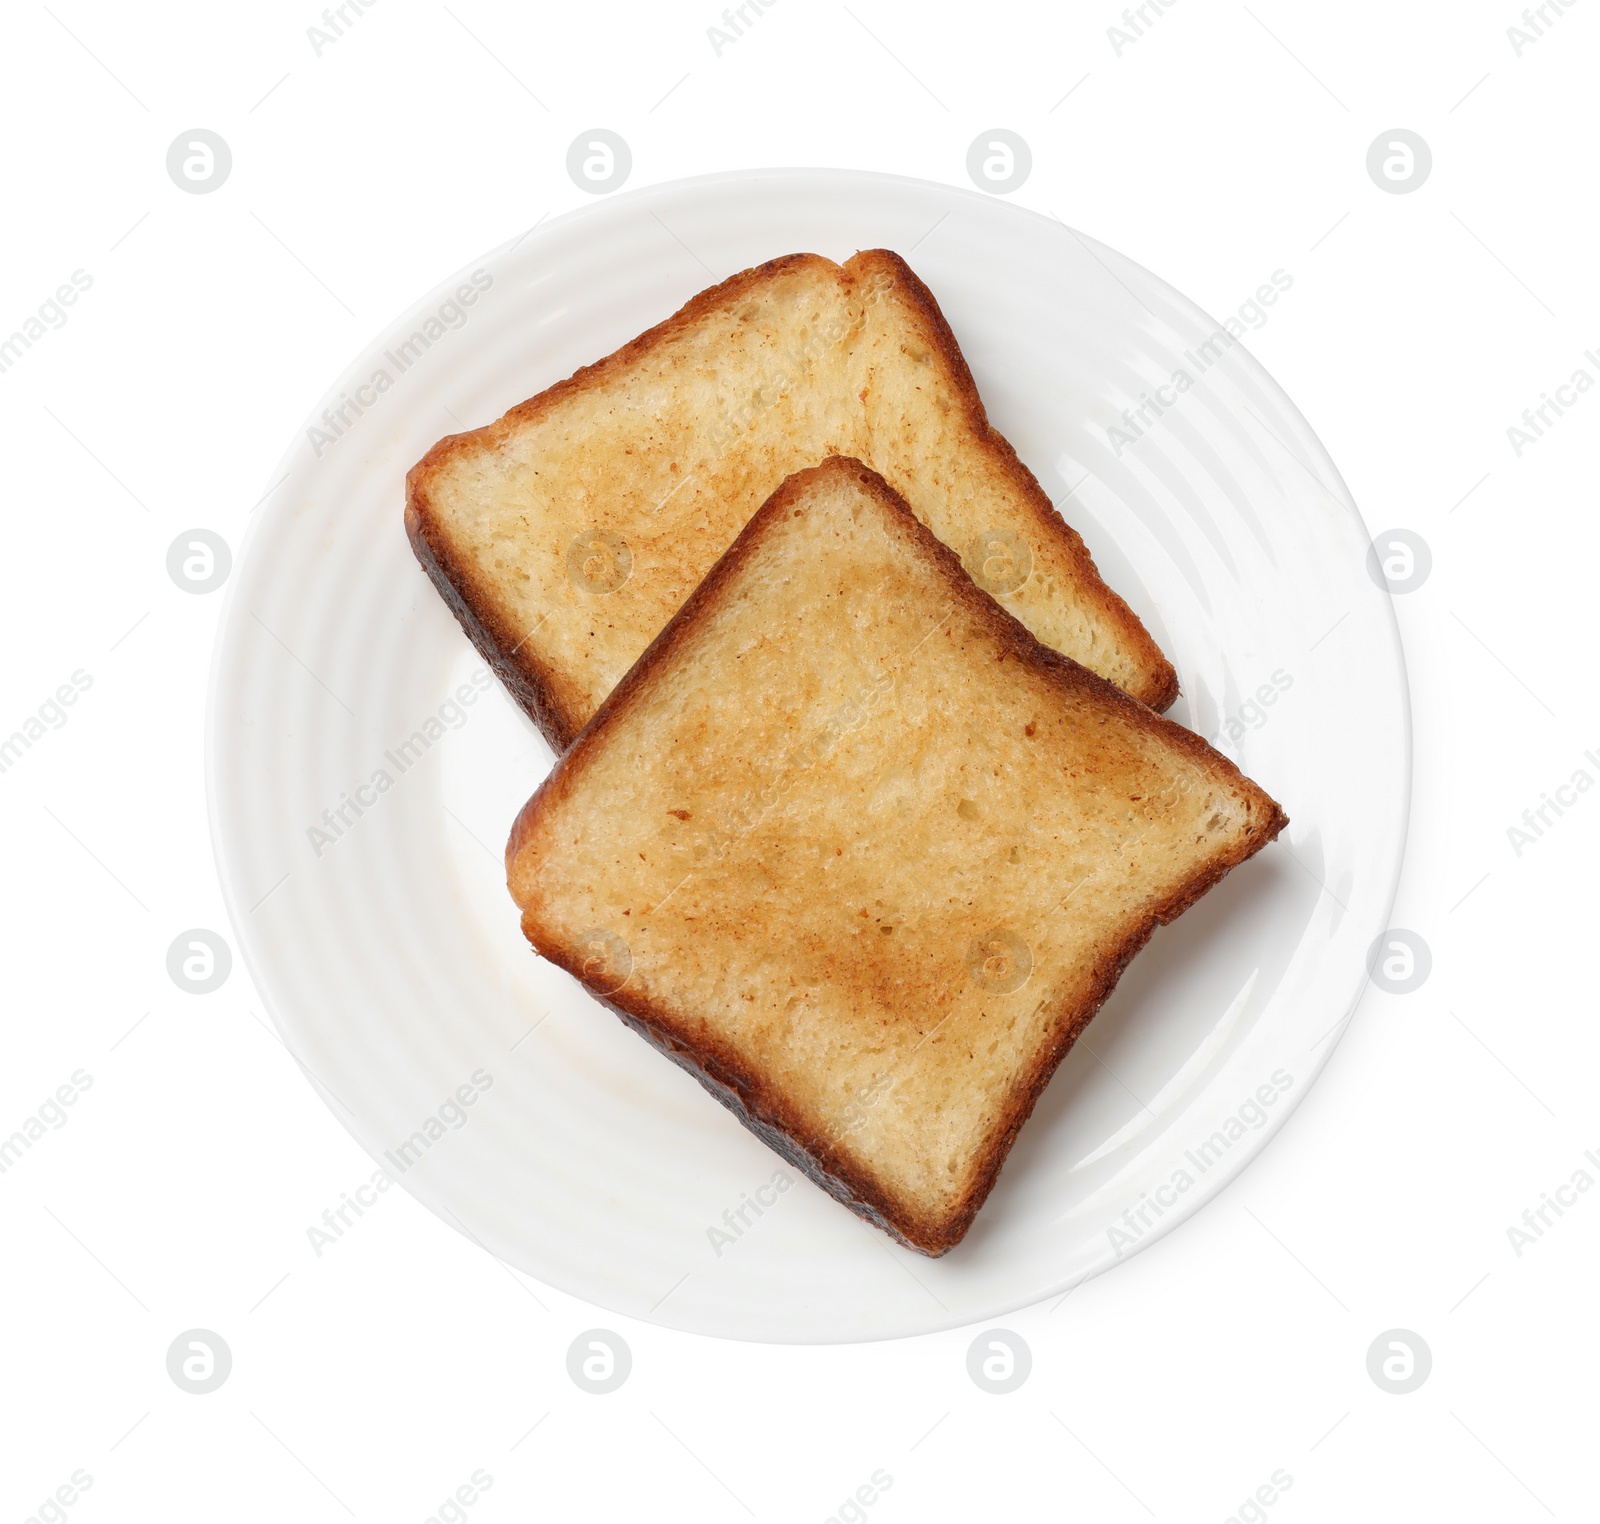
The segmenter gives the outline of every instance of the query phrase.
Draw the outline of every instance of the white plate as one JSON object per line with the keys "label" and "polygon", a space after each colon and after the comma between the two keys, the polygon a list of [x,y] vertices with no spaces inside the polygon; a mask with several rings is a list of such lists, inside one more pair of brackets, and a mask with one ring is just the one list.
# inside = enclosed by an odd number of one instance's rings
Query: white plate
{"label": "white plate", "polygon": [[[1133,263],[1056,222],[973,192],[836,170],[728,174],[636,191],[549,223],[478,262],[478,299],[451,306],[472,271],[447,283],[379,338],[328,395],[369,399],[332,441],[297,438],[241,552],[212,674],[207,779],[216,854],[239,946],[285,1040],[351,1133],[381,1162],[419,1129],[430,1146],[397,1176],[421,1201],[515,1267],[605,1308],[687,1330],[765,1341],[840,1341],[904,1335],[986,1320],[1060,1291],[1148,1243],[1215,1194],[1261,1147],[1310,1086],[1364,986],[1367,948],[1386,925],[1403,850],[1410,767],[1405,672],[1389,600],[1364,569],[1369,537],[1336,471],[1296,409],[1246,352],[1191,303]],[[1049,1086],[965,1243],[933,1263],[892,1245],[787,1167],[788,1190],[769,1186],[781,1163],[697,1086],[525,945],[500,861],[512,817],[552,762],[544,744],[482,667],[412,556],[402,526],[403,473],[441,434],[480,424],[636,335],[711,282],[776,255],[807,249],[837,258],[880,244],[905,253],[944,306],[994,420],[1086,539],[1101,568],[1177,664],[1184,692],[1173,716],[1221,744],[1288,809],[1291,829],[1149,945]],[[1130,445],[1109,434],[1147,395],[1171,403]],[[310,833],[362,785],[370,802],[321,843]],[[399,747],[431,719],[440,736],[403,770]],[[432,343],[401,348],[433,316]]]}

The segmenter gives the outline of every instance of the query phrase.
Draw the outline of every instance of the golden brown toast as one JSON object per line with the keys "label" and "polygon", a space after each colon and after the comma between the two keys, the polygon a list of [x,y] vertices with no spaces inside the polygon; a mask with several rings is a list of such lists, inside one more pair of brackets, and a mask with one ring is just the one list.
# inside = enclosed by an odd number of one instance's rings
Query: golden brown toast
{"label": "golden brown toast", "polygon": [[697,1077],[763,1139],[853,1209],[917,1250],[940,1255],[963,1237],[1047,1079],[1150,934],[1279,833],[1287,818],[1265,793],[1201,740],[1042,643],[971,581],[958,560],[879,476],[857,460],[832,459],[783,483],[608,698],[517,819],[507,847],[508,882],[529,941]]}
{"label": "golden brown toast", "polygon": [[695,297],[680,312],[620,350],[508,412],[493,425],[440,441],[408,474],[406,525],[417,556],[485,658],[558,750],[564,748],[765,500],[789,474],[836,454],[856,456],[883,474],[931,530],[962,557],[973,577],[1039,637],[1159,710],[1177,697],[1177,674],[1127,605],[1102,581],[1081,539],[1061,518],[1005,439],[991,428],[965,362],[932,295],[898,255],[874,249],[841,264],[801,253],[743,272]]}

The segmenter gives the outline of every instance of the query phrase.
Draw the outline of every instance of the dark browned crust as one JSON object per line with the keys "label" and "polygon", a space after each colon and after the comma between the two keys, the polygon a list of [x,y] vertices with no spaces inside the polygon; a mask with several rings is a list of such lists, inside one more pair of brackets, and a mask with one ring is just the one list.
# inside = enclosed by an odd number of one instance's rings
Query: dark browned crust
{"label": "dark browned crust", "polygon": [[406,503],[405,520],[408,536],[417,559],[470,640],[514,700],[533,721],[559,755],[576,733],[576,716],[558,702],[544,669],[535,660],[519,657],[524,638],[512,638],[493,600],[472,595],[476,569],[461,560],[430,515],[413,500]]}
{"label": "dark browned crust", "polygon": [[991,631],[1009,659],[1045,676],[1062,689],[1086,692],[1119,710],[1125,719],[1184,751],[1219,783],[1250,799],[1261,819],[1240,846],[1211,860],[1098,961],[1088,997],[1055,1013],[1056,1033],[1008,1101],[1004,1124],[957,1210],[938,1220],[909,1214],[828,1139],[812,1132],[777,1089],[744,1067],[732,1049],[699,1036],[685,1014],[660,1007],[625,983],[619,990],[598,989],[584,977],[586,954],[540,924],[536,906],[523,904],[522,929],[536,951],[584,983],[636,1031],[690,1072],[755,1134],[852,1210],[919,1252],[937,1258],[961,1240],[991,1189],[1011,1146],[1051,1076],[1157,926],[1175,919],[1227,873],[1274,839],[1289,821],[1279,806],[1231,762],[1198,737],[1043,643],[967,577],[958,556],[920,523],[904,500],[875,472],[857,460],[837,457],[789,477],[756,514],[601,706],[515,820],[506,849],[507,872],[543,822],[580,784],[586,761],[711,614],[723,590],[797,498],[830,473],[848,472],[904,523],[913,541],[927,554],[950,594]]}
{"label": "dark browned crust", "polygon": [[880,1206],[877,1194],[842,1157],[824,1166],[820,1144],[787,1122],[767,1119],[771,1106],[763,1104],[747,1076],[725,1063],[725,1056],[691,1047],[632,1012],[612,996],[598,996],[626,1025],[700,1082],[705,1089],[757,1137],[834,1198],[905,1246],[936,1256],[946,1250],[929,1250],[911,1238]]}
{"label": "dark browned crust", "polygon": [[787,255],[741,272],[697,294],[676,313],[607,356],[518,405],[486,427],[440,439],[406,475],[406,532],[417,558],[475,647],[559,754],[585,723],[577,698],[562,692],[555,675],[540,661],[527,632],[509,627],[489,582],[471,560],[455,551],[429,502],[429,488],[436,473],[461,453],[486,445],[492,448],[513,431],[538,419],[571,393],[603,383],[690,327],[706,312],[732,303],[749,290],[785,272],[814,263],[845,272],[852,281],[874,264],[891,268],[923,322],[928,343],[942,361],[974,435],[1030,507],[1042,538],[1064,542],[1082,577],[1083,594],[1097,593],[1102,612],[1137,653],[1150,679],[1135,696],[1159,711],[1168,708],[1180,693],[1176,672],[1132,610],[1104,581],[1079,534],[1066,523],[1008,441],[992,427],[963,354],[932,293],[897,253],[882,249],[859,252],[842,266],[810,252]]}
{"label": "dark browned crust", "polygon": [[1101,612],[1136,653],[1148,679],[1132,696],[1159,712],[1168,709],[1181,693],[1176,670],[1126,602],[1105,582],[1079,533],[1066,522],[1008,440],[991,425],[968,364],[934,295],[899,254],[885,248],[858,252],[844,267],[853,276],[873,265],[887,266],[911,298],[911,303],[922,320],[928,342],[943,362],[973,434],[1029,507],[1041,539],[1064,541],[1082,580],[1080,591],[1086,596],[1095,592]]}

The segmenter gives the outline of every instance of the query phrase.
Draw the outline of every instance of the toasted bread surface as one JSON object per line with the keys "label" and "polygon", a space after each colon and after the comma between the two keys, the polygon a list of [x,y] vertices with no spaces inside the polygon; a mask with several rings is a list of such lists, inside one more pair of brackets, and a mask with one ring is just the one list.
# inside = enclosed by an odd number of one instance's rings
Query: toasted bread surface
{"label": "toasted bread surface", "polygon": [[990,424],[961,352],[931,293],[898,255],[874,249],[841,264],[800,253],[743,272],[697,296],[667,322],[477,431],[442,439],[408,474],[406,526],[417,556],[482,653],[558,749],[566,746],[764,500],[790,474],[834,455],[856,456],[880,471],[938,537],[957,551],[976,580],[1041,638],[1158,709],[1178,694],[1175,671],[1125,603],[1101,579],[1080,537],[1063,522],[1030,472]]}
{"label": "toasted bread surface", "polygon": [[1148,936],[1287,823],[1274,801],[1201,740],[1041,643],[982,591],[888,485],[860,461],[835,459],[793,476],[769,499],[609,698],[517,818],[507,849],[508,882],[529,940],[699,1078],[751,1128],[845,1203],[921,1252],[942,1254],[964,1235],[1045,1082]]}

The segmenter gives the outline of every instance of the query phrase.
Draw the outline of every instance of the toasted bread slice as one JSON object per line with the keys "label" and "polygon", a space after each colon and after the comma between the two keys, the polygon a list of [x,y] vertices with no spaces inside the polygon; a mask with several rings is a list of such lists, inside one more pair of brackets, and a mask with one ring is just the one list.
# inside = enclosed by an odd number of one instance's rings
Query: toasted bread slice
{"label": "toasted bread slice", "polygon": [[529,941],[695,1075],[765,1141],[853,1209],[916,1250],[941,1255],[964,1235],[1046,1081],[1145,940],[1287,824],[1276,803],[1205,742],[1044,645],[986,595],[882,479],[858,461],[835,459],[791,477],[763,507],[609,698],[517,818],[507,849],[508,881]]}
{"label": "toasted bread slice", "polygon": [[1005,439],[990,427],[967,366],[931,294],[897,254],[874,249],[843,264],[801,253],[746,271],[698,295],[670,320],[481,429],[441,440],[408,475],[406,525],[417,556],[478,648],[558,750],[566,746],[762,503],[790,473],[835,454],[854,455],[881,472],[936,535],[963,557],[975,579],[1041,638],[1158,709],[1178,693],[1175,671],[1129,608],[1101,579],[1081,539],[1061,518]]}

